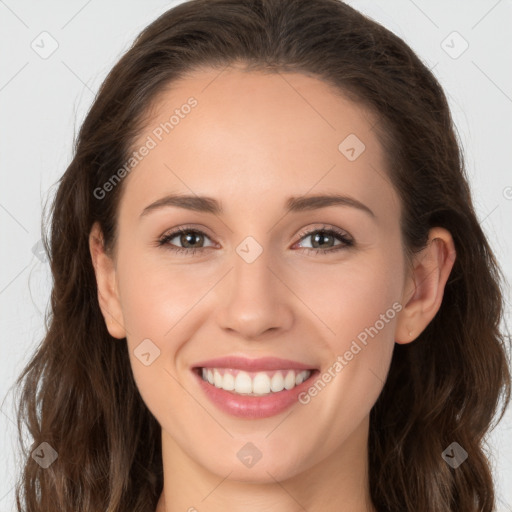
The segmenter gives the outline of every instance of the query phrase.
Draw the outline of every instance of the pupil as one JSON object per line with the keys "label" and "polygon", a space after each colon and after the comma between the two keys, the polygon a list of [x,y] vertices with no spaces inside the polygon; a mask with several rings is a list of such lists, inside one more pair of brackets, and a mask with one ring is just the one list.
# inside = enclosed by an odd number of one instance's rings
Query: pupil
{"label": "pupil", "polygon": [[313,245],[314,247],[316,242],[317,243],[318,242],[318,238],[323,239],[328,238],[326,239],[330,238],[331,235],[322,234],[324,233],[322,232],[321,232],[317,234],[313,237]]}
{"label": "pupil", "polygon": [[[184,246],[188,246],[190,238],[198,237],[202,236],[199,234],[191,233],[191,234],[187,234],[183,236],[182,237],[182,243]],[[184,244],[183,241],[183,237],[186,241]]]}

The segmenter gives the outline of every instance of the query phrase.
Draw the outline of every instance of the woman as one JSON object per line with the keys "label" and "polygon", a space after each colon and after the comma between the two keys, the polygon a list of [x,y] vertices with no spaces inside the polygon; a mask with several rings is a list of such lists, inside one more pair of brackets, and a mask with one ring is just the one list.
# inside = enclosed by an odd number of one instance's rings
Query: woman
{"label": "woman", "polygon": [[79,132],[74,158],[62,178],[53,204],[50,239],[46,244],[53,274],[52,315],[44,341],[20,377],[19,417],[34,438],[18,489],[18,510],[35,511],[316,510],[379,511],[493,511],[495,499],[491,470],[481,445],[502,400],[505,405],[510,399],[510,373],[506,357],[505,336],[499,328],[503,308],[499,266],[477,220],[446,98],[435,78],[403,40],[338,0],[259,0],[194,0],[171,9],[145,29],[107,77]]}

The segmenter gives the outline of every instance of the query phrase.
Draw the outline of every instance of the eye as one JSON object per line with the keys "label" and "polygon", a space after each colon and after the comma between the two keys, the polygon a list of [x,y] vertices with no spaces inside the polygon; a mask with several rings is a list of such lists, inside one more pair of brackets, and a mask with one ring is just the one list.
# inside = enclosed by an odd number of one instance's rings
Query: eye
{"label": "eye", "polygon": [[[311,248],[308,247],[302,248],[303,251],[323,254],[336,252],[353,246],[354,244],[353,240],[347,236],[347,234],[336,228],[330,228],[326,225],[321,228],[300,233],[301,240],[307,238],[311,238],[313,247]],[[335,241],[335,239],[341,240],[341,244],[334,245],[329,248],[329,243]],[[324,246],[324,248],[320,247],[320,249],[314,246],[319,244]]]}
{"label": "eye", "polygon": [[[167,246],[168,249],[177,253],[186,252],[193,254],[198,250],[203,250],[203,247],[194,247],[198,243],[203,243],[204,239],[207,235],[203,232],[199,230],[186,227],[181,227],[174,230],[170,233],[166,234],[159,239],[157,244],[159,247],[163,246]],[[176,238],[185,246],[183,247],[176,247],[170,241]]]}
{"label": "eye", "polygon": [[[353,240],[346,235],[343,231],[327,226],[321,228],[300,233],[300,240],[310,237],[312,238],[313,247],[303,247],[300,250],[307,252],[319,253],[323,254],[336,252],[354,245]],[[193,255],[198,251],[202,251],[207,248],[199,246],[204,243],[205,238],[209,238],[203,231],[187,227],[180,227],[162,236],[157,242],[157,247],[163,247],[176,253],[180,253],[184,252],[188,255]],[[329,246],[330,241],[334,243],[337,238],[341,243],[333,245],[330,247],[314,247],[320,245]],[[184,246],[180,247],[171,241],[175,239]]]}

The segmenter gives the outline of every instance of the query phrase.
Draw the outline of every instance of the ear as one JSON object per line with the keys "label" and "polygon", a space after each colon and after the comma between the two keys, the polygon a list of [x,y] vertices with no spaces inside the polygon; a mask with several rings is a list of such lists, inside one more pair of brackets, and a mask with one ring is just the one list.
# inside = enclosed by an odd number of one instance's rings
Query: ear
{"label": "ear", "polygon": [[99,305],[103,315],[108,330],[111,336],[121,339],[126,336],[121,306],[118,291],[115,265],[112,259],[105,251],[102,231],[97,221],[92,228],[89,237],[89,247],[96,277]]}
{"label": "ear", "polygon": [[449,231],[440,227],[430,229],[427,246],[414,257],[414,267],[407,277],[401,303],[405,305],[398,315],[395,336],[395,341],[400,344],[411,343],[424,330],[437,313],[441,305],[445,286],[456,258],[456,253],[453,240]]}

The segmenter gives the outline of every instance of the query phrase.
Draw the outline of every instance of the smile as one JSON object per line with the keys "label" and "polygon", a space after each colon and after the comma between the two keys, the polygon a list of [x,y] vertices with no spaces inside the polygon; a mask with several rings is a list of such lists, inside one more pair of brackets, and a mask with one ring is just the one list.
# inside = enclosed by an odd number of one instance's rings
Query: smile
{"label": "smile", "polygon": [[311,376],[311,370],[297,370],[289,369],[273,371],[252,372],[248,372],[236,369],[224,368],[199,368],[202,379],[215,387],[241,395],[256,396],[263,396],[283,391],[284,389],[291,390],[306,380]]}
{"label": "smile", "polygon": [[319,374],[319,369],[288,369],[259,371],[255,372],[229,368],[215,367],[194,367],[193,372],[204,395],[212,404],[228,415],[250,420],[266,418],[279,414],[299,403],[298,396],[310,386],[315,376]]}

